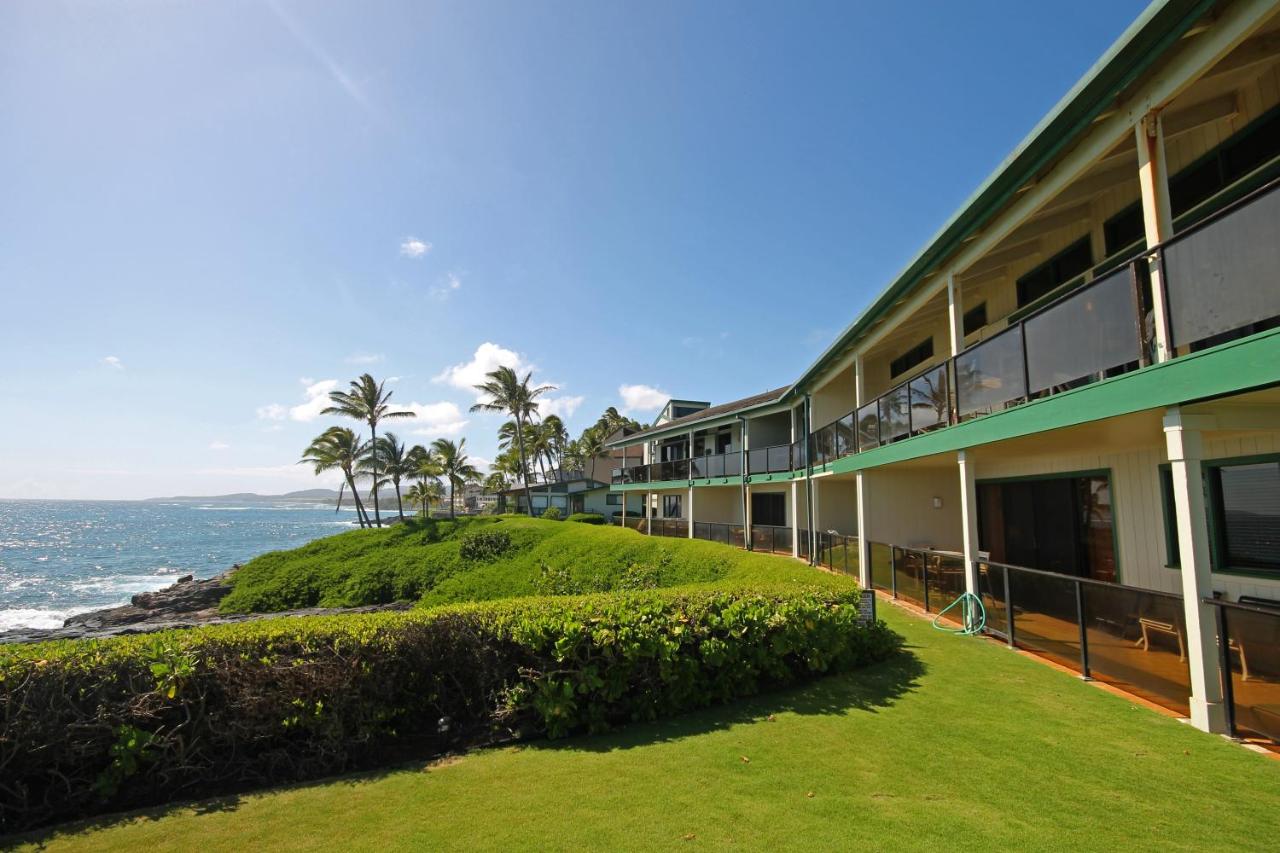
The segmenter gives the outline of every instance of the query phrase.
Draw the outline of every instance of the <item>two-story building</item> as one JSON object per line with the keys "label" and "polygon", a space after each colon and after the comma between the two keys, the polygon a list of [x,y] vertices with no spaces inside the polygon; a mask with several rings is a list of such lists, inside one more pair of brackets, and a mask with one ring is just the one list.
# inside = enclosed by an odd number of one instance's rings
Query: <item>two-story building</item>
{"label": "two-story building", "polygon": [[983,599],[989,632],[1186,714],[1202,729],[1280,737],[1280,491],[1280,138],[1280,4],[1273,0],[1164,0],[1150,6],[908,264],[793,384],[722,405],[677,400],[654,427],[613,442],[627,457],[611,477],[613,491],[643,495],[650,518],[630,523],[650,533],[704,538],[785,553],[857,574],[864,584],[937,612],[967,590]]}

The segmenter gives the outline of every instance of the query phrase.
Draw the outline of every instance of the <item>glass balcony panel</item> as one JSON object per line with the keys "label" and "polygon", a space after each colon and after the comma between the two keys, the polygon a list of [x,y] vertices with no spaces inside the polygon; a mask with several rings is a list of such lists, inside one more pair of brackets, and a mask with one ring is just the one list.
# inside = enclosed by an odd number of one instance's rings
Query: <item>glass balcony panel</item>
{"label": "glass balcony panel", "polygon": [[681,460],[677,460],[672,463],[672,479],[677,480],[687,480],[690,476],[690,462],[687,458]]}
{"label": "glass balcony panel", "polygon": [[762,474],[768,472],[768,464],[767,447],[748,450],[748,474]]}
{"label": "glass balcony panel", "polygon": [[892,549],[889,545],[873,542],[869,546],[871,563],[872,587],[886,591],[891,591],[893,582],[892,561]]}
{"label": "glass balcony panel", "polygon": [[706,474],[707,477],[720,477],[724,476],[724,455],[715,455],[706,458],[705,464]]}
{"label": "glass balcony panel", "polygon": [[694,457],[689,460],[689,477],[693,479],[704,479],[709,476],[707,472],[709,457]]}
{"label": "glass balcony panel", "polygon": [[769,473],[787,472],[791,470],[790,455],[790,445],[782,445],[767,448],[767,465]]}
{"label": "glass balcony panel", "polygon": [[724,465],[724,476],[741,476],[742,461],[741,454],[736,452],[723,455]]}
{"label": "glass balcony panel", "polygon": [[792,459],[792,464],[796,470],[806,467],[807,463],[806,443],[803,439],[795,442],[791,447]]}
{"label": "glass balcony panel", "polygon": [[[962,556],[932,553],[927,555],[927,562],[929,571],[928,596],[929,611],[940,613],[959,598],[966,590],[964,569],[965,562]],[[957,606],[946,612],[942,619],[961,626],[963,620],[963,610],[961,606]]]}
{"label": "glass balcony panel", "polygon": [[913,434],[946,425],[949,419],[949,399],[947,373],[947,366],[943,364],[925,373],[911,381],[908,386],[908,392],[911,410],[911,426]]}
{"label": "glass balcony panel", "polygon": [[1176,348],[1216,343],[1214,338],[1238,331],[1246,332],[1280,323],[1280,288],[1276,283],[1276,270],[1280,268],[1280,193],[1273,190],[1164,248],[1164,269],[1169,300],[1170,330]]}
{"label": "glass balcony panel", "polygon": [[923,553],[914,550],[894,547],[894,572],[896,583],[896,592],[898,597],[923,607],[925,602],[924,577],[925,561]]}
{"label": "glass balcony panel", "polygon": [[863,450],[876,447],[880,445],[879,432],[879,425],[878,402],[872,402],[857,410],[858,449]]}
{"label": "glass balcony panel", "polygon": [[1004,568],[998,564],[978,563],[978,594],[985,610],[986,627],[994,632],[1007,637],[1008,627],[1008,619],[1005,603]]}
{"label": "glass balcony panel", "polygon": [[1224,607],[1227,626],[1236,728],[1244,733],[1262,736],[1280,743],[1280,610],[1274,614]]}
{"label": "glass balcony panel", "polygon": [[1189,712],[1190,679],[1185,649],[1185,634],[1182,597],[1112,584],[1083,584],[1084,610],[1091,675],[1186,716]]}
{"label": "glass balcony panel", "polygon": [[733,524],[728,527],[728,540],[727,544],[740,548],[745,548],[745,529],[743,525],[737,524]]}
{"label": "glass balcony panel", "polygon": [[882,441],[886,443],[908,435],[908,412],[909,404],[907,387],[905,385],[894,389],[882,396],[879,400],[880,436]]}
{"label": "glass balcony panel", "polygon": [[986,341],[970,348],[955,358],[957,409],[961,420],[1002,410],[1026,398],[1026,391],[1022,346],[1022,326],[1015,326]]}
{"label": "glass balcony panel", "polygon": [[1059,577],[1021,570],[1016,567],[1007,566],[1014,617],[1015,642],[1076,671],[1080,671],[1079,629],[1075,596],[1074,581],[1066,577]]}
{"label": "glass balcony panel", "polygon": [[1129,267],[1124,267],[1029,319],[1024,324],[1029,392],[1033,396],[1062,391],[1103,378],[1122,368],[1136,368],[1140,354],[1136,309]]}
{"label": "glass balcony panel", "polygon": [[856,437],[854,429],[854,417],[852,413],[841,418],[833,424],[835,435],[834,448],[836,458],[844,457],[856,451]]}

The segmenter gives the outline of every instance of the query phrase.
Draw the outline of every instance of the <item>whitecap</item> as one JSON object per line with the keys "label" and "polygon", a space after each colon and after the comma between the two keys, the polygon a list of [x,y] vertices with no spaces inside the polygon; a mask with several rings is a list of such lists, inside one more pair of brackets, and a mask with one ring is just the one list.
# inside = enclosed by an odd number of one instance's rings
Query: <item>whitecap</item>
{"label": "whitecap", "polygon": [[18,628],[58,628],[62,627],[66,618],[77,613],[85,612],[85,607],[64,609],[38,608],[8,608],[0,609],[0,631]]}

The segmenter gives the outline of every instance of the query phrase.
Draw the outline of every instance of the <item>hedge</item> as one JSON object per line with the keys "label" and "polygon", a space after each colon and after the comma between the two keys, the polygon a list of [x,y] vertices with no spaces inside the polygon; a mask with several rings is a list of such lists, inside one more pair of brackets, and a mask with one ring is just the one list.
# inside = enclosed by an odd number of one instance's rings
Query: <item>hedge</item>
{"label": "hedge", "polygon": [[602,514],[594,512],[581,512],[568,515],[567,521],[598,525],[603,525],[606,521]]}
{"label": "hedge", "polygon": [[898,638],[881,623],[858,626],[856,591],[791,586],[732,591],[663,590],[621,595],[529,598],[398,613],[284,618],[120,638],[0,646],[0,834],[82,816],[292,782],[519,737],[605,730],[630,721],[653,719],[885,658],[897,648]]}

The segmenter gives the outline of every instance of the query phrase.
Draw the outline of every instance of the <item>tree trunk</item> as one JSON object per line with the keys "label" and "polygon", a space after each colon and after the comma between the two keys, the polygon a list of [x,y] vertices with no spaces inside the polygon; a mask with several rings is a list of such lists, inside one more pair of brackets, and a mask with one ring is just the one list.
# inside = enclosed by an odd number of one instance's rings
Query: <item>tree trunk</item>
{"label": "tree trunk", "polygon": [[399,518],[402,522],[404,518],[399,476],[393,479],[397,501],[397,507]]}
{"label": "tree trunk", "polygon": [[358,492],[358,488],[353,474],[348,473],[347,478],[349,486],[352,490],[353,498],[357,511],[359,523],[362,528],[368,526],[368,519]]}
{"label": "tree trunk", "polygon": [[376,526],[381,527],[378,493],[379,476],[377,447],[376,442],[376,422],[371,422],[371,436],[370,449],[372,462],[373,474],[372,494],[375,512]]}
{"label": "tree trunk", "polygon": [[450,481],[450,519],[452,520],[456,519],[456,496],[457,484],[452,478]]}
{"label": "tree trunk", "polygon": [[531,492],[528,481],[528,468],[524,443],[521,417],[516,414],[516,428],[521,466],[524,483],[524,489],[526,500],[528,514],[530,518],[534,518],[534,512],[531,497]]}

